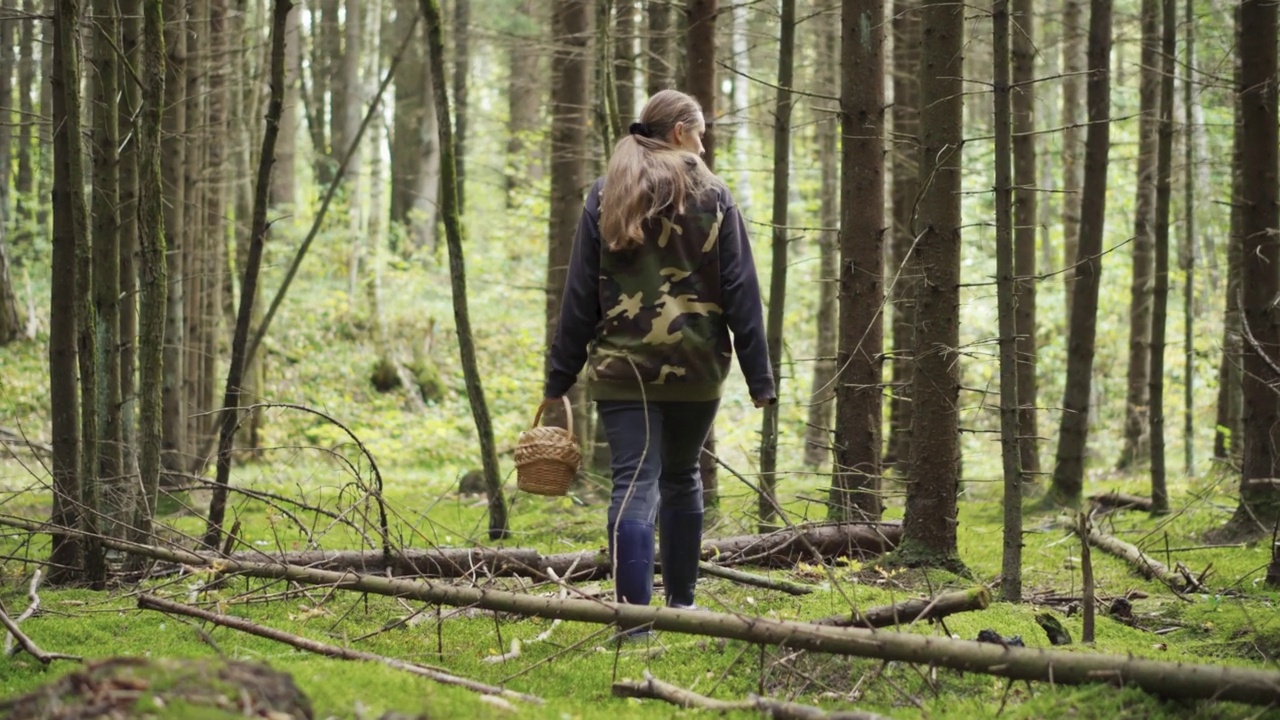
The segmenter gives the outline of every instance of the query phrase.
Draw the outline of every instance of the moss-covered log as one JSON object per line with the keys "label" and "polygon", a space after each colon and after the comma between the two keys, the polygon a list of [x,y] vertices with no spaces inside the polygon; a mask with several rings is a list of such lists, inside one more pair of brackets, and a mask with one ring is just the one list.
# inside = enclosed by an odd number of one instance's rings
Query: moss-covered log
{"label": "moss-covered log", "polygon": [[990,594],[986,587],[978,586],[968,590],[946,593],[933,598],[915,598],[891,605],[872,608],[864,612],[823,618],[814,622],[821,625],[847,627],[878,628],[911,623],[917,620],[927,620],[944,617],[957,613],[986,609],[990,603]]}

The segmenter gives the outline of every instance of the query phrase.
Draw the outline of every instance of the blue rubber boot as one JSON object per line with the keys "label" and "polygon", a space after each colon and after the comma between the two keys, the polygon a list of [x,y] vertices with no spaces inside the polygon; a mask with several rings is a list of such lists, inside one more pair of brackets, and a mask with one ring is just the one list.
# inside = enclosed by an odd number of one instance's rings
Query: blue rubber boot
{"label": "blue rubber boot", "polygon": [[702,527],[704,512],[698,511],[668,510],[660,507],[658,515],[661,566],[667,606],[675,608],[695,609],[694,596],[701,550]]}
{"label": "blue rubber boot", "polygon": [[[641,605],[649,605],[652,597],[654,562],[654,524],[639,521],[623,520],[617,523],[616,529],[611,528],[609,534],[611,556],[614,564],[615,590],[618,602]],[[644,628],[624,629],[624,635],[631,639],[651,637],[651,630]]]}

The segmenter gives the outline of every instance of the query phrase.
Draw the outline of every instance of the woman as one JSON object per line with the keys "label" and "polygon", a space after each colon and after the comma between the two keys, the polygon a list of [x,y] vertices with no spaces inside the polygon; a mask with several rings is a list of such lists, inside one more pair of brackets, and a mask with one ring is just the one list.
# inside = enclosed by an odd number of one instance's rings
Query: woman
{"label": "woman", "polygon": [[577,230],[544,393],[548,403],[566,394],[584,365],[611,450],[613,487],[607,525],[618,601],[648,605],[652,592],[655,516],[657,521],[666,603],[673,607],[693,608],[704,514],[698,459],[717,410],[734,348],[756,407],[775,402],[775,392],[765,339],[759,286],[743,220],[728,190],[700,159],[705,122],[695,98],[666,89],[652,96],[629,131],[616,145],[605,177],[592,186]]}

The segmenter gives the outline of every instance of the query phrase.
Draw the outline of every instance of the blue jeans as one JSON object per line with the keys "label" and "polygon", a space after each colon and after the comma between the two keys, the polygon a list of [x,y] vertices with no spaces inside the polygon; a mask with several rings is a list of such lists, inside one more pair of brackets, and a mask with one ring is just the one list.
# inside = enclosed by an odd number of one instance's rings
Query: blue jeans
{"label": "blue jeans", "polygon": [[700,512],[703,508],[699,458],[719,405],[719,400],[691,402],[654,402],[603,400],[597,402],[599,417],[604,426],[612,457],[613,487],[607,525],[612,528],[620,520],[654,523],[658,503],[674,511]]}

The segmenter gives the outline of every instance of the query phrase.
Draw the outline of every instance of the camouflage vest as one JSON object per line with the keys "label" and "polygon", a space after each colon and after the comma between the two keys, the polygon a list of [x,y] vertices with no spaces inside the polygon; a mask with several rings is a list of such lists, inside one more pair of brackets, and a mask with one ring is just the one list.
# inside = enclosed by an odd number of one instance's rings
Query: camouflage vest
{"label": "camouflage vest", "polygon": [[[602,315],[590,353],[587,375],[594,399],[698,400],[718,399],[730,367],[732,347],[722,305],[720,256],[718,238],[727,203],[723,192],[709,191],[702,201],[681,215],[654,218],[644,224],[644,245],[624,251],[612,251],[603,242],[600,251],[599,295]],[[607,202],[607,192],[600,202]]]}

